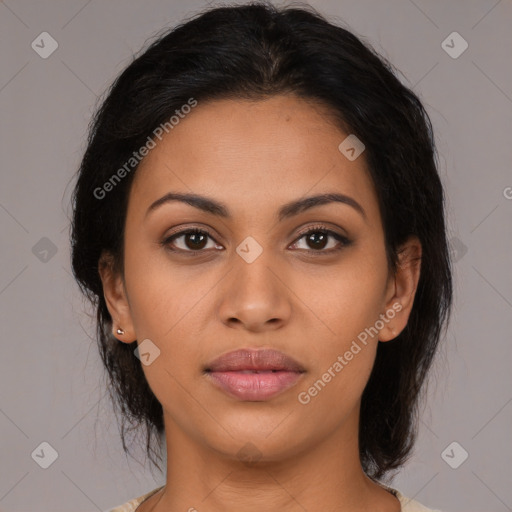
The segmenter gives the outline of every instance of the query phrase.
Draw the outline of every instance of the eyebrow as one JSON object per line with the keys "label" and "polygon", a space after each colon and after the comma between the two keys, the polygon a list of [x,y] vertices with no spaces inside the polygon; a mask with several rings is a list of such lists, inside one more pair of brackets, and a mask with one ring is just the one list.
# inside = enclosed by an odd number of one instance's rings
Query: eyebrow
{"label": "eyebrow", "polygon": [[[341,203],[351,206],[367,220],[366,212],[360,204],[353,198],[344,194],[336,193],[327,193],[299,199],[285,204],[278,210],[278,218],[280,222],[311,208],[331,203]],[[205,196],[189,193],[180,193],[170,192],[152,203],[146,212],[145,218],[153,211],[165,204],[176,201],[185,203],[213,215],[226,219],[231,219],[232,217],[227,206],[220,202]]]}

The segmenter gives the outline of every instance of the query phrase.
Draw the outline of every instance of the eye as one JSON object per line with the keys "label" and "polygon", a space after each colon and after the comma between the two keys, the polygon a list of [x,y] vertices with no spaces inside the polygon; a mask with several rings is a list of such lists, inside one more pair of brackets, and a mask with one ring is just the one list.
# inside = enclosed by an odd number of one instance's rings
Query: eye
{"label": "eye", "polygon": [[[323,226],[315,226],[308,229],[306,232],[302,233],[298,241],[294,243],[294,246],[298,244],[300,240],[305,239],[305,243],[309,245],[309,247],[302,248],[311,253],[329,253],[341,250],[342,248],[351,244],[350,240],[344,236]],[[332,242],[330,247],[326,248],[329,244],[329,242]]]}
{"label": "eye", "polygon": [[[181,251],[193,253],[204,252],[203,249],[210,248],[207,244],[209,237],[213,242],[213,237],[208,231],[196,228],[181,231],[170,236],[163,240],[162,245],[166,246],[169,250],[177,252]],[[213,244],[213,248],[217,245]],[[180,241],[179,244],[175,242]],[[173,245],[178,247],[173,247]]]}
{"label": "eye", "polygon": [[[198,255],[208,249],[215,248],[222,249],[222,246],[218,245],[209,231],[197,228],[190,228],[176,233],[164,239],[161,244],[169,250],[173,252],[177,252],[190,253],[190,255]],[[301,235],[291,247],[296,247],[303,238],[309,247],[298,248],[312,253],[330,253],[338,251],[352,243],[348,238],[324,226],[320,225],[311,227]],[[207,245],[210,239],[210,246]]]}

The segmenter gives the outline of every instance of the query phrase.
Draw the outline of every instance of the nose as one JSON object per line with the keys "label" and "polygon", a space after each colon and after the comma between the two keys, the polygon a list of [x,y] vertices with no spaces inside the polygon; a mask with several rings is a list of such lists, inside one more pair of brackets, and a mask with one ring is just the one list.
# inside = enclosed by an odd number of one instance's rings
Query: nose
{"label": "nose", "polygon": [[255,260],[250,264],[237,255],[234,256],[235,261],[231,272],[229,272],[220,288],[221,298],[219,309],[219,314],[222,322],[232,328],[240,328],[254,332],[260,332],[282,328],[289,320],[292,309],[290,298],[293,294],[286,285],[284,273],[264,255],[265,251]]}

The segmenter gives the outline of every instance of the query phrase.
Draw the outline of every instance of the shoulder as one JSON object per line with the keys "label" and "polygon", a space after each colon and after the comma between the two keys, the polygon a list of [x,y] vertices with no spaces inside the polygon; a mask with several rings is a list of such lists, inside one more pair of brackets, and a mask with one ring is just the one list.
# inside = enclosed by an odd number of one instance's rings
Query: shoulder
{"label": "shoulder", "polygon": [[396,496],[400,503],[402,512],[442,512],[437,509],[431,509],[426,507],[417,501],[413,499],[409,498],[405,496],[399,491],[389,487],[385,487]]}
{"label": "shoulder", "polygon": [[143,495],[138,497],[131,500],[108,511],[109,512],[134,512],[141,503],[164,487],[165,486],[161,486]]}
{"label": "shoulder", "polygon": [[[390,487],[383,486],[395,495],[401,504],[402,512],[442,512],[440,510],[427,508],[417,501],[409,498],[405,496],[399,491]],[[164,487],[163,485],[141,496],[131,500],[110,510],[109,512],[135,512],[137,508],[141,503]]]}

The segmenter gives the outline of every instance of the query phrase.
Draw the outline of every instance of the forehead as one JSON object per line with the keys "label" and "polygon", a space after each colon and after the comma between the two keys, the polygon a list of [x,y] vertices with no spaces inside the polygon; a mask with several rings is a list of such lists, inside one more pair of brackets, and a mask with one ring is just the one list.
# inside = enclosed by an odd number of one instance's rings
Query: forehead
{"label": "forehead", "polygon": [[155,139],[156,145],[139,165],[133,182],[129,208],[141,214],[155,200],[169,191],[191,192],[221,199],[243,215],[247,209],[267,210],[293,199],[316,193],[337,192],[353,196],[371,214],[376,205],[376,196],[363,154],[351,162],[337,148],[348,135],[335,124],[333,115],[325,105],[301,99],[291,95],[280,95],[264,100],[217,100],[198,105],[159,141]]}

